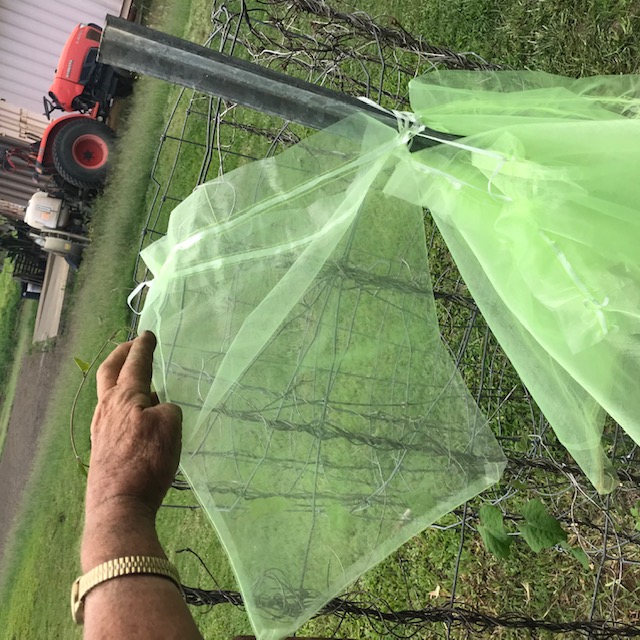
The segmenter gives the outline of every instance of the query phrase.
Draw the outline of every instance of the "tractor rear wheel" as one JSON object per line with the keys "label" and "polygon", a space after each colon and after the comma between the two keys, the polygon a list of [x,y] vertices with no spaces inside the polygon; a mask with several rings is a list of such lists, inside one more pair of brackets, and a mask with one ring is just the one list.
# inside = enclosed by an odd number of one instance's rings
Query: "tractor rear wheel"
{"label": "tractor rear wheel", "polygon": [[57,171],[65,181],[79,188],[96,188],[103,185],[109,170],[115,135],[112,129],[103,123],[87,118],[83,118],[65,125],[53,142],[53,159]]}

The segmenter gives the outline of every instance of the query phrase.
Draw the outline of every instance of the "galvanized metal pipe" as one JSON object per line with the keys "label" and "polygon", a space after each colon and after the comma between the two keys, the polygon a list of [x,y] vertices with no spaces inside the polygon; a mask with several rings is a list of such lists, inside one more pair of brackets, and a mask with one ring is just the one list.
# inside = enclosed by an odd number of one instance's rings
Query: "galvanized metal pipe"
{"label": "galvanized metal pipe", "polygon": [[[355,113],[364,112],[395,129],[397,125],[395,117],[352,97],[232,56],[226,55],[167,34],[108,15],[98,58],[101,62],[160,79],[207,94],[217,96],[234,103],[316,129],[323,129]],[[457,137],[429,130],[424,133],[448,139]],[[438,143],[422,138],[419,147],[431,146]]]}

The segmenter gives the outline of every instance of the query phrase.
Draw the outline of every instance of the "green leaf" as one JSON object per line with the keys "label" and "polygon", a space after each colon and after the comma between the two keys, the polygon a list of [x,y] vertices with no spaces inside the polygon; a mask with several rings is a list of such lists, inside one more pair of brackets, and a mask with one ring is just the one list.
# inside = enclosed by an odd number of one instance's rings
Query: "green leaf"
{"label": "green leaf", "polygon": [[79,470],[82,475],[86,478],[88,477],[88,470],[87,468],[82,461],[78,458],[76,458],[76,463]]}
{"label": "green leaf", "polygon": [[591,569],[590,562],[588,555],[580,548],[576,547],[572,547],[566,542],[561,544],[562,548],[573,555],[580,563],[583,567],[587,570]]}
{"label": "green leaf", "polygon": [[488,551],[496,556],[500,558],[508,558],[510,551],[510,546],[513,540],[507,534],[504,528],[503,517],[501,512],[496,506],[486,505],[480,509],[479,513],[481,525],[478,526],[478,531]]}
{"label": "green leaf", "polygon": [[78,358],[74,357],[74,361],[79,368],[82,372],[84,375],[90,368],[90,364]]}
{"label": "green leaf", "polygon": [[524,516],[526,523],[518,525],[523,537],[531,549],[536,553],[544,549],[566,542],[567,538],[567,534],[562,528],[558,520],[552,517],[546,510],[543,504],[537,499],[529,501],[522,509],[520,513]]}

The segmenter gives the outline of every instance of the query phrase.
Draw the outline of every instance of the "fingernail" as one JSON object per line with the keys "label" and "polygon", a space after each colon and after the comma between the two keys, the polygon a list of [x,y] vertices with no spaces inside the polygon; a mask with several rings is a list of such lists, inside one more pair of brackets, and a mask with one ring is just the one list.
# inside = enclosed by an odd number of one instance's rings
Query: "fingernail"
{"label": "fingernail", "polygon": [[157,342],[156,336],[151,331],[147,330],[145,330],[141,335],[140,333],[140,337],[149,337],[155,342],[153,343]]}

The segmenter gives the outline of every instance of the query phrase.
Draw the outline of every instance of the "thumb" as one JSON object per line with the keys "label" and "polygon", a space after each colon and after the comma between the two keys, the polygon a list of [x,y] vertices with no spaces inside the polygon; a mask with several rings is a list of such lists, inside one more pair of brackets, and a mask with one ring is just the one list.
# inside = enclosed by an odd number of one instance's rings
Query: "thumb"
{"label": "thumb", "polygon": [[181,433],[182,427],[182,410],[178,405],[171,403],[161,403],[146,409],[146,411],[158,424],[168,428],[171,431],[177,432],[178,437]]}

